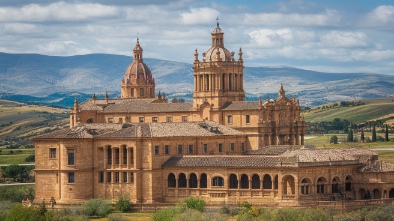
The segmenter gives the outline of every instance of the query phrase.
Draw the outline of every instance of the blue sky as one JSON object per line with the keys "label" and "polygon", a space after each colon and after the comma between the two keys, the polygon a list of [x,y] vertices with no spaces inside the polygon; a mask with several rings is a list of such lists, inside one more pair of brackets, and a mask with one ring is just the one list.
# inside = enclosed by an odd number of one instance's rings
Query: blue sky
{"label": "blue sky", "polygon": [[225,33],[225,47],[230,51],[238,51],[241,46],[244,53],[245,66],[288,66],[326,72],[364,72],[394,75],[394,2],[386,0],[322,0],[318,1],[296,0],[275,1],[271,0],[230,1],[226,0],[209,1],[205,0],[196,1],[188,0],[146,0],[142,1],[130,0],[70,0],[62,1],[40,0],[0,0],[0,51],[11,53],[33,53],[64,56],[94,53],[105,53],[131,55],[138,33],[145,57],[164,59],[192,63],[194,51],[197,47],[200,55],[210,47],[210,34],[216,25],[216,17],[219,17],[220,26]]}

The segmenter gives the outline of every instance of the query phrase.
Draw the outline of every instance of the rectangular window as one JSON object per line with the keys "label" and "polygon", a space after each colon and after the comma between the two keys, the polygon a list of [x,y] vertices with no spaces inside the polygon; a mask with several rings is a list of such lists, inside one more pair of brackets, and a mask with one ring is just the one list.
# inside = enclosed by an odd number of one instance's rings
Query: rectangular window
{"label": "rectangular window", "polygon": [[108,147],[107,152],[107,164],[110,165],[112,164],[112,151],[111,147]]}
{"label": "rectangular window", "polygon": [[250,124],[250,115],[246,115],[246,124]]}
{"label": "rectangular window", "polygon": [[154,149],[154,153],[155,155],[159,155],[159,146],[155,146]]}
{"label": "rectangular window", "polygon": [[74,172],[69,172],[68,175],[68,183],[74,183],[75,182],[74,177]]}
{"label": "rectangular window", "polygon": [[182,116],[182,122],[187,122],[188,120],[187,121],[187,116]]}
{"label": "rectangular window", "polygon": [[68,159],[68,165],[74,165],[75,161],[74,163],[74,150],[72,149],[71,151],[71,149],[67,151]]}
{"label": "rectangular window", "polygon": [[127,183],[127,172],[123,172],[123,182],[126,183]]}
{"label": "rectangular window", "polygon": [[144,89],[142,88],[140,88],[140,96],[144,96]]}
{"label": "rectangular window", "polygon": [[131,97],[134,97],[134,88],[131,88]]}
{"label": "rectangular window", "polygon": [[130,174],[130,182],[133,183],[134,183],[134,174],[132,171]]}
{"label": "rectangular window", "polygon": [[189,154],[193,154],[193,145],[189,145],[188,148],[188,152]]}
{"label": "rectangular window", "polygon": [[231,151],[234,151],[235,149],[235,144],[233,143],[230,144]]}
{"label": "rectangular window", "polygon": [[154,123],[158,122],[158,118],[156,117],[152,117],[152,122],[156,122]]}
{"label": "rectangular window", "polygon": [[114,123],[114,122],[113,118],[108,118],[108,123]]}
{"label": "rectangular window", "polygon": [[165,145],[165,149],[164,152],[165,150],[165,155],[168,155],[169,153],[169,145]]}
{"label": "rectangular window", "polygon": [[118,152],[120,152],[118,147],[117,149],[116,147],[115,152],[115,164],[119,164],[120,161],[119,156],[120,153]]}
{"label": "rectangular window", "polygon": [[139,117],[139,122],[142,123],[144,122],[144,117]]}
{"label": "rectangular window", "polygon": [[246,144],[242,143],[242,151],[245,151],[245,145]]}
{"label": "rectangular window", "polygon": [[227,122],[228,124],[232,124],[233,122],[233,120],[232,115],[228,115],[227,118]]}
{"label": "rectangular window", "polygon": [[119,172],[115,172],[115,182],[118,183],[119,183],[120,177],[119,176]]}
{"label": "rectangular window", "polygon": [[207,144],[203,144],[203,152],[205,155],[208,151],[208,147]]}
{"label": "rectangular window", "polygon": [[178,145],[178,154],[182,154],[183,145],[182,147],[182,145]]}
{"label": "rectangular window", "polygon": [[56,148],[49,148],[49,153],[50,159],[56,159]]}
{"label": "rectangular window", "polygon": [[107,172],[107,183],[111,183],[112,181],[112,176],[111,172]]}
{"label": "rectangular window", "polygon": [[169,116],[166,118],[166,122],[172,122],[172,118],[173,117]]}
{"label": "rectangular window", "polygon": [[102,170],[99,174],[99,183],[103,183],[104,181],[104,173]]}
{"label": "rectangular window", "polygon": [[123,164],[127,164],[127,148],[126,147],[122,147],[123,151]]}
{"label": "rectangular window", "polygon": [[223,146],[220,142],[220,144],[218,144],[218,151],[219,153],[223,152],[223,151],[222,147],[223,149],[222,145]]}

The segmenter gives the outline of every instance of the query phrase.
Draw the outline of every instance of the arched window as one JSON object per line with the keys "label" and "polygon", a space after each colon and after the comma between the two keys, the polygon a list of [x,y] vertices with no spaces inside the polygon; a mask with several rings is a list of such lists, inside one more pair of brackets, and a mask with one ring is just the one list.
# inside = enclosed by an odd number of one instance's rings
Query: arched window
{"label": "arched window", "polygon": [[260,189],[260,177],[256,174],[255,173],[252,177],[252,189]]}
{"label": "arched window", "polygon": [[332,193],[339,193],[339,179],[338,177],[334,177],[332,181]]}
{"label": "arched window", "polygon": [[274,189],[277,190],[278,188],[278,175],[276,175],[274,181]]}
{"label": "arched window", "polygon": [[317,184],[317,193],[320,194],[325,193],[325,185],[326,181],[325,178],[321,177],[319,179],[318,177]]}
{"label": "arched window", "polygon": [[224,179],[221,177],[214,177],[212,180],[212,186],[224,186]]}
{"label": "arched window", "polygon": [[345,191],[351,191],[352,187],[351,183],[352,181],[352,177],[351,176],[347,176],[345,180]]}
{"label": "arched window", "polygon": [[182,172],[179,176],[178,183],[178,188],[186,188],[187,186],[187,184],[186,175],[183,173]]}
{"label": "arched window", "polygon": [[306,195],[310,193],[310,183],[308,179],[303,179],[301,182],[301,194],[302,194]]}
{"label": "arched window", "polygon": [[230,177],[229,184],[229,188],[232,189],[237,189],[238,187],[238,183],[237,176],[235,174],[231,174]]}
{"label": "arched window", "polygon": [[295,193],[295,181],[294,177],[290,175],[287,175],[282,178],[283,187],[282,185],[282,193],[286,195],[294,195]]}
{"label": "arched window", "polygon": [[272,189],[272,180],[270,175],[266,174],[265,174],[263,178],[263,189]]}
{"label": "arched window", "polygon": [[207,188],[207,176],[204,172],[202,175],[201,173],[200,180],[200,188]]}
{"label": "arched window", "polygon": [[241,188],[244,189],[248,189],[249,187],[249,183],[248,176],[246,174],[242,174],[241,179]]}
{"label": "arched window", "polygon": [[197,177],[195,173],[191,173],[193,174],[190,174],[189,183],[189,188],[197,188]]}
{"label": "arched window", "polygon": [[394,188],[392,188],[389,192],[389,198],[394,198]]}
{"label": "arched window", "polygon": [[175,175],[172,173],[171,172],[168,176],[168,187],[173,188],[177,187],[176,186],[176,182]]}

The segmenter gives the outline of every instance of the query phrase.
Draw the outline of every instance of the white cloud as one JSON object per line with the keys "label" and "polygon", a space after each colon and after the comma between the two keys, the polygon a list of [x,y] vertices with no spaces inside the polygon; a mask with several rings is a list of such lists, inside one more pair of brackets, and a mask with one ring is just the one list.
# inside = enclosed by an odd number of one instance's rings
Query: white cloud
{"label": "white cloud", "polygon": [[198,24],[212,24],[212,22],[221,14],[216,10],[211,8],[207,8],[205,7],[203,8],[192,8],[189,12],[185,12],[181,13],[182,22],[185,24],[189,25]]}
{"label": "white cloud", "polygon": [[390,5],[381,5],[383,6],[379,6],[369,13],[364,21],[365,24],[369,26],[376,26],[380,27],[385,26],[389,28],[393,28],[394,22],[394,6]]}
{"label": "white cloud", "polygon": [[365,33],[361,32],[348,32],[336,31],[332,31],[320,37],[322,44],[328,47],[340,47],[344,48],[359,47],[365,47],[369,45],[368,39]]}
{"label": "white cloud", "polygon": [[310,31],[297,30],[291,29],[279,29],[275,30],[269,29],[262,29],[250,32],[249,35],[253,42],[257,43],[260,46],[267,48],[271,48],[280,47],[292,44],[299,44],[314,41],[315,37],[315,33]]}
{"label": "white cloud", "polygon": [[337,11],[333,10],[327,10],[322,13],[318,14],[305,14],[293,13],[289,14],[277,13],[269,13],[249,14],[249,13],[244,16],[243,24],[255,25],[259,24],[260,25],[279,25],[305,26],[305,27],[312,26],[337,26],[341,21],[341,16]]}
{"label": "white cloud", "polygon": [[61,2],[46,5],[31,4],[18,8],[8,7],[0,8],[0,21],[3,22],[22,21],[26,22],[63,21],[77,21],[86,20],[103,17],[111,17],[116,16],[120,13],[115,7],[97,4],[91,4],[87,3],[81,4],[72,4]]}

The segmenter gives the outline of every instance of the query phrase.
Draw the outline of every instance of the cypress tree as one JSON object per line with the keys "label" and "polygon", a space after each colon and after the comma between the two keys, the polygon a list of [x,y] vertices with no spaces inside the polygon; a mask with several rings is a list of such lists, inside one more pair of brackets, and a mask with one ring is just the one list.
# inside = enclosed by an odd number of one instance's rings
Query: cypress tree
{"label": "cypress tree", "polygon": [[388,126],[386,123],[385,134],[385,141],[388,142],[389,141],[388,130]]}
{"label": "cypress tree", "polygon": [[348,142],[353,142],[353,135],[352,124],[350,124],[350,126],[348,130],[348,137],[347,138]]}
{"label": "cypress tree", "polygon": [[373,125],[372,132],[372,142],[376,142],[377,137],[376,136],[376,130],[375,125]]}
{"label": "cypress tree", "polygon": [[362,143],[364,143],[365,137],[363,127],[361,133],[361,138],[360,139]]}

